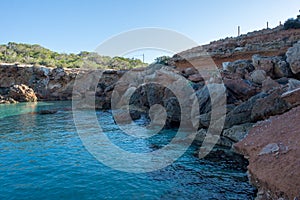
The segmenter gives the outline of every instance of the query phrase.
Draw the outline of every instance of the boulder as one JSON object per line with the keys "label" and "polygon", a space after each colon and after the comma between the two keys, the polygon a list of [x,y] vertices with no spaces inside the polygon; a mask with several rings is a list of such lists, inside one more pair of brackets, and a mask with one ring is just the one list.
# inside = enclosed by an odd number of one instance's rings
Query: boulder
{"label": "boulder", "polygon": [[251,60],[236,60],[238,61],[230,62],[222,62],[223,70],[226,71],[233,73],[237,73],[243,76],[245,76],[245,74],[249,73],[254,70],[254,66],[252,65]]}
{"label": "boulder", "polygon": [[13,85],[10,89],[8,96],[16,100],[16,101],[23,102],[36,102],[37,100],[37,98],[35,94],[34,90],[23,84],[19,85]]}
{"label": "boulder", "polygon": [[252,61],[254,66],[256,70],[264,70],[265,72],[269,72],[273,70],[274,63],[272,63],[272,60],[268,57],[261,56],[257,54],[256,54],[252,56]]}
{"label": "boulder", "polygon": [[258,100],[268,96],[268,94],[262,92],[252,97],[248,100],[237,106],[231,111],[227,114],[225,122],[224,128],[227,129],[235,125],[239,125],[241,124],[248,123],[252,122],[251,116],[253,107]]}
{"label": "boulder", "polygon": [[250,75],[250,78],[252,82],[259,84],[263,84],[262,83],[266,78],[266,72],[263,70],[257,70],[253,71]]}
{"label": "boulder", "polygon": [[262,83],[262,91],[264,92],[268,92],[281,87],[281,85],[274,80],[269,77],[267,77]]}
{"label": "boulder", "polygon": [[225,85],[226,89],[231,91],[231,95],[232,93],[236,98],[241,100],[245,100],[249,98],[255,94],[256,92],[256,88],[252,86],[246,81],[242,79],[224,79],[223,81]]}
{"label": "boulder", "polygon": [[300,72],[300,41],[297,42],[297,43],[292,46],[294,47],[290,47],[286,53],[286,55],[287,59],[286,59],[290,66],[291,70],[294,74],[296,74]]}
{"label": "boulder", "polygon": [[289,103],[292,107],[294,107],[300,105],[300,87],[298,88],[297,88],[293,90],[286,92],[281,95],[282,99]]}
{"label": "boulder", "polygon": [[300,88],[300,81],[295,79],[289,79],[288,82],[288,91],[291,91],[295,89]]}
{"label": "boulder", "polygon": [[274,71],[273,74],[275,78],[290,77],[293,75],[291,70],[287,62],[283,60],[278,61],[280,62],[275,63],[274,67]]}
{"label": "boulder", "polygon": [[282,90],[278,89],[273,92],[269,95],[263,98],[259,99],[254,103],[251,114],[251,121],[254,122],[265,119],[270,118],[268,117],[283,113],[285,112],[291,108],[290,104],[281,97]]}
{"label": "boulder", "polygon": [[223,131],[222,135],[225,137],[226,137],[235,142],[239,142],[240,141],[246,137],[249,131],[253,126],[253,124],[251,123],[245,123],[247,124],[237,125]]}

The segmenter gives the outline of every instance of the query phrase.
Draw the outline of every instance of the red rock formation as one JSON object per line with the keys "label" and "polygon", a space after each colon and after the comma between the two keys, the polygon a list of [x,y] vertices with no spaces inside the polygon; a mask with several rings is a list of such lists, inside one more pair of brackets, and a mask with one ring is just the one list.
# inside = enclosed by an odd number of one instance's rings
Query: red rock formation
{"label": "red rock formation", "polygon": [[277,199],[281,197],[285,199],[291,199],[300,198],[300,117],[300,107],[297,107],[284,114],[270,118],[270,119],[258,124],[252,129],[244,140],[236,144],[235,147],[237,151],[245,155],[249,158],[249,165],[248,167],[251,179],[251,182],[259,188],[260,192],[259,192],[261,199]]}

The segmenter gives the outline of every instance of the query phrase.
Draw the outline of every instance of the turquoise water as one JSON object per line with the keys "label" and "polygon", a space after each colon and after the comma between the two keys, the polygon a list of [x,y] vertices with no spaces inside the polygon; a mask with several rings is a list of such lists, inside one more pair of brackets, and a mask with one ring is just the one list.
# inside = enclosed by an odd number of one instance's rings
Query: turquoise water
{"label": "turquoise water", "polygon": [[[253,199],[254,191],[248,182],[245,170],[233,163],[221,159],[216,162],[205,159],[201,160],[194,156],[197,146],[191,146],[183,156],[170,166],[160,170],[148,173],[136,174],[117,171],[106,166],[95,159],[84,147],[75,129],[70,102],[50,102],[48,103],[31,103],[12,105],[0,105],[0,199],[205,199]],[[99,122],[103,127],[110,139],[117,145],[125,149],[141,152],[148,152],[168,143],[176,132],[172,130],[165,131],[161,134],[146,141],[125,135],[114,123],[110,112],[97,111]],[[36,114],[37,110],[56,109],[58,113],[47,115]],[[143,123],[143,119],[139,123]]]}

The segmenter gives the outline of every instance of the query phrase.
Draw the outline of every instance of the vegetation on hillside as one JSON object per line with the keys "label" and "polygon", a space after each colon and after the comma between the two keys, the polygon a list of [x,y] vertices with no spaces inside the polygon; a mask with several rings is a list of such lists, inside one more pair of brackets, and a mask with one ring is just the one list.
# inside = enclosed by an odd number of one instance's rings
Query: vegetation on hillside
{"label": "vegetation on hillside", "polygon": [[288,19],[284,24],[284,28],[285,30],[292,29],[299,29],[300,27],[300,15],[298,15],[296,19],[292,18]]}
{"label": "vegetation on hillside", "polygon": [[20,44],[11,42],[6,45],[0,45],[0,62],[13,63],[17,63],[37,65],[41,65],[49,67],[75,68],[80,68],[84,66],[89,68],[108,69],[106,68],[115,69],[128,69],[145,66],[145,63],[138,59],[132,59],[120,57],[115,57],[101,56],[96,53],[83,51],[78,54],[72,54],[60,53],[54,52],[39,45]]}

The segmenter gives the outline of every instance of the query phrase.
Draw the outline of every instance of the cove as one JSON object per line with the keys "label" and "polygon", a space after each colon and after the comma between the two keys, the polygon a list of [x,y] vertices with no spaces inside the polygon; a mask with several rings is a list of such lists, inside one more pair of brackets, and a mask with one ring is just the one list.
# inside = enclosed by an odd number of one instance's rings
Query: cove
{"label": "cove", "polygon": [[[204,159],[198,159],[195,153],[198,147],[192,144],[186,153],[170,166],[154,172],[136,174],[123,172],[112,169],[99,162],[85,149],[76,131],[71,108],[71,102],[42,102],[38,103],[22,103],[14,105],[0,105],[0,199],[142,199],[254,199],[255,189],[249,184],[244,164],[228,159],[225,154],[217,157],[210,156]],[[165,145],[176,135],[176,130],[169,129],[145,140],[124,134],[114,122],[110,111],[95,111],[98,119],[106,134],[114,144],[128,151],[137,152],[150,152]],[[54,110],[58,112],[50,114],[40,114],[44,110]],[[142,124],[146,122],[142,119],[135,123]]]}

